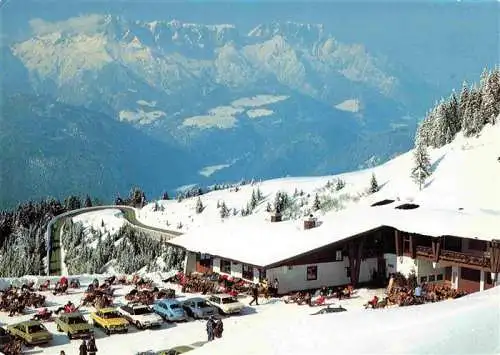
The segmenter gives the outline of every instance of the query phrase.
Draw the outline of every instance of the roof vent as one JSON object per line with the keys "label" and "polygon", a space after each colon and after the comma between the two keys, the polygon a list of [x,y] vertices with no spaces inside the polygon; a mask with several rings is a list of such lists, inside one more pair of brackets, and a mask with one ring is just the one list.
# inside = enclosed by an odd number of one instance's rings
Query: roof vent
{"label": "roof vent", "polygon": [[419,208],[420,206],[416,204],[408,203],[400,205],[394,208],[398,209],[409,210]]}
{"label": "roof vent", "polygon": [[310,214],[304,221],[304,228],[305,230],[315,228],[317,225],[317,218],[314,217],[313,214]]}
{"label": "roof vent", "polygon": [[379,201],[371,205],[371,207],[381,206],[393,203],[396,200],[389,199],[386,199]]}
{"label": "roof vent", "polygon": [[282,221],[282,217],[281,213],[277,212],[271,212],[271,222],[280,222]]}

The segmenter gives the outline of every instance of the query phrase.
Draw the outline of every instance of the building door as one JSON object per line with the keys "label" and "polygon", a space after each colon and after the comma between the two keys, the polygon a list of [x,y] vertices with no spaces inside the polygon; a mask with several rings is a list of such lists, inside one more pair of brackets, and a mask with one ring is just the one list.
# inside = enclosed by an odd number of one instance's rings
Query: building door
{"label": "building door", "polygon": [[386,260],[383,256],[378,258],[377,273],[380,280],[386,280],[387,276],[386,265]]}
{"label": "building door", "polygon": [[460,277],[458,281],[458,290],[463,291],[470,293],[479,291],[480,287],[481,271],[464,267],[460,267]]}
{"label": "building door", "polygon": [[196,259],[196,271],[200,273],[212,273],[213,260],[211,256],[207,254],[199,254],[198,252]]}

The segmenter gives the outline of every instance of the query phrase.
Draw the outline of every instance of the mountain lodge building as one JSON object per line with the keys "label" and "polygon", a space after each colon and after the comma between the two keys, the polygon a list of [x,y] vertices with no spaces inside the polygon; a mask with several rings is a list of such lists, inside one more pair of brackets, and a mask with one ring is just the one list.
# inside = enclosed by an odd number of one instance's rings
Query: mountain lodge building
{"label": "mountain lodge building", "polygon": [[358,285],[378,279],[384,281],[393,273],[399,272],[406,276],[414,273],[419,283],[446,283],[455,289],[471,292],[480,291],[493,287],[500,271],[500,240],[494,238],[500,229],[499,216],[488,211],[475,211],[431,209],[412,204],[402,204],[393,200],[384,200],[370,206],[342,211],[325,217],[321,224],[311,216],[304,221],[303,227],[287,222],[256,221],[247,228],[240,223],[228,222],[173,238],[167,242],[186,250],[184,272],[214,272],[256,282],[264,278],[279,280],[279,293],[319,288],[323,286]]}

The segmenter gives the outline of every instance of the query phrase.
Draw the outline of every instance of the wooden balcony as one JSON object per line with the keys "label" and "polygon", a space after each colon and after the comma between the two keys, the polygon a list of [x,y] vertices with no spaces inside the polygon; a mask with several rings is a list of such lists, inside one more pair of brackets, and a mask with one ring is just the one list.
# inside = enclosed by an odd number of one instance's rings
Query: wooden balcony
{"label": "wooden balcony", "polygon": [[[483,253],[479,254],[473,254],[453,251],[447,250],[441,250],[439,254],[439,260],[458,264],[466,266],[471,266],[489,269],[490,267],[490,256],[488,252]],[[420,246],[416,246],[416,257],[422,257],[428,259],[434,259],[433,251],[431,247]]]}

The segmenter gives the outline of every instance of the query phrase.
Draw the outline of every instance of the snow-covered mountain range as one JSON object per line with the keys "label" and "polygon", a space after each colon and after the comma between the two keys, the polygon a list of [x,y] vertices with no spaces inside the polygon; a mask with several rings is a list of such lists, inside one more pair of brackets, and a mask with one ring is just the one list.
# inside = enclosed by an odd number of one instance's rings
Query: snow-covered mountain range
{"label": "snow-covered mountain range", "polygon": [[[78,109],[82,106],[89,110],[136,128],[168,146],[183,150],[196,167],[186,183],[207,183],[255,177],[267,178],[288,175],[323,174],[353,169],[374,158],[383,160],[410,147],[418,115],[422,113],[408,100],[410,87],[405,84],[408,78],[400,79],[401,74],[383,59],[367,51],[362,44],[342,43],[324,30],[322,25],[291,22],[273,22],[257,25],[250,32],[231,25],[212,25],[188,23],[177,21],[138,21],[114,15],[93,14],[51,22],[32,18],[29,32],[1,49],[7,70],[2,75],[4,97],[20,91],[44,97],[47,105],[63,103]],[[174,187],[176,182],[167,177],[164,187],[145,179],[136,181],[149,192]],[[175,159],[167,154],[164,161],[175,169]],[[154,165],[149,154],[144,154],[144,160]],[[413,80],[411,91],[420,85],[418,80]],[[422,84],[421,93],[432,93]],[[20,112],[8,112],[14,116]]]}

